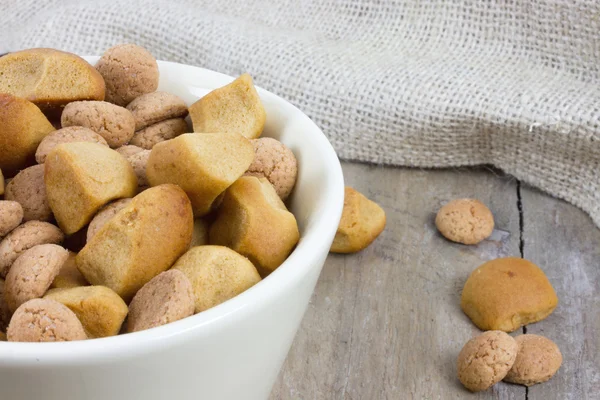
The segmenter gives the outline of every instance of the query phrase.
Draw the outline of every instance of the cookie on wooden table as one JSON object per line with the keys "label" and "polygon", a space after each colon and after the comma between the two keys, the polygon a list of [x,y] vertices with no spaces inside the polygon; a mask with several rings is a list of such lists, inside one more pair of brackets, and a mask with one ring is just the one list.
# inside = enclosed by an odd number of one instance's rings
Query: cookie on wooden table
{"label": "cookie on wooden table", "polygon": [[524,325],[537,322],[545,318],[553,312],[559,302],[554,290],[545,274],[538,266],[522,258],[507,257],[486,262],[471,273],[464,286],[461,298],[461,308],[477,327],[483,330],[501,330],[507,332],[511,332]]}
{"label": "cookie on wooden table", "polygon": [[554,342],[547,338],[542,336],[531,334],[526,334],[515,337],[519,350],[514,364],[503,381],[530,386],[547,381],[556,374],[562,363],[562,355],[558,347]]}
{"label": "cookie on wooden table", "polygon": [[476,244],[489,237],[493,231],[494,227],[494,219],[490,210],[482,203],[475,199],[458,199],[450,202],[443,206],[438,212],[435,222],[438,229],[443,236],[452,241],[468,245],[472,244]]}

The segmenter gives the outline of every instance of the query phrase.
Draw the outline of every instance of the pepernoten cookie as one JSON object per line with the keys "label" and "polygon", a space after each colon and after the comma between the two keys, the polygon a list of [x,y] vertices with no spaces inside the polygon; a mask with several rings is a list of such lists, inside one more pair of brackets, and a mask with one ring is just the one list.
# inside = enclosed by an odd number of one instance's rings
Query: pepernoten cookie
{"label": "pepernoten cookie", "polygon": [[10,181],[6,188],[5,199],[15,201],[21,204],[23,208],[23,217],[24,221],[36,220],[43,221],[50,221],[53,215],[47,197],[44,176],[44,165],[36,165],[22,170]]}
{"label": "pepernoten cookie", "polygon": [[477,327],[483,330],[501,330],[507,332],[511,332],[524,325],[540,321],[552,313],[558,303],[558,299],[552,286],[543,271],[536,265],[524,259],[508,257],[488,261],[473,271],[467,280],[463,289],[461,299],[461,308]]}
{"label": "pepernoten cookie", "polygon": [[139,96],[127,105],[127,109],[132,113],[135,119],[135,130],[138,131],[152,125],[165,120],[176,118],[184,118],[188,113],[187,106],[183,100],[177,96],[173,94],[161,91],[157,91]]}
{"label": "pepernoten cookie", "polygon": [[473,392],[484,391],[502,380],[513,366],[517,357],[518,349],[518,344],[511,336],[501,331],[488,331],[468,341],[459,354],[457,362],[458,377],[462,384],[469,390]]}
{"label": "pepernoten cookie", "polygon": [[133,145],[146,149],[151,149],[158,143],[169,140],[189,131],[186,121],[181,118],[173,118],[175,119],[170,119],[159,122],[138,131],[134,135],[130,142]]}
{"label": "pepernoten cookie", "polygon": [[494,228],[494,219],[492,213],[484,204],[477,200],[473,199],[458,199],[450,202],[443,206],[437,214],[435,222],[438,229],[443,236],[452,241],[464,244],[476,244],[490,236]]}
{"label": "pepernoten cookie", "polygon": [[265,137],[251,140],[255,154],[254,160],[247,170],[246,175],[266,178],[274,187],[280,198],[285,201],[292,191],[296,181],[297,173],[297,161],[292,151],[282,143],[274,139]]}
{"label": "pepernoten cookie", "polygon": [[107,222],[117,214],[121,210],[127,206],[131,202],[131,198],[124,199],[120,199],[110,203],[103,207],[94,217],[88,225],[86,241],[90,242],[95,235],[104,225]]}
{"label": "pepernoten cookie", "polygon": [[88,128],[81,126],[72,126],[64,128],[55,131],[46,136],[39,145],[35,154],[36,160],[39,164],[43,164],[49,152],[59,144],[84,141],[96,143],[108,146],[107,142],[102,136]]}
{"label": "pepernoten cookie", "polygon": [[562,363],[562,355],[557,345],[549,339],[542,336],[531,334],[526,334],[515,337],[519,350],[514,364],[504,379],[504,381],[529,386],[547,381],[557,372]]}
{"label": "pepernoten cookie", "polygon": [[0,200],[0,238],[4,237],[7,234],[18,226],[19,226],[23,218],[23,211],[22,207],[18,202],[5,200]]}

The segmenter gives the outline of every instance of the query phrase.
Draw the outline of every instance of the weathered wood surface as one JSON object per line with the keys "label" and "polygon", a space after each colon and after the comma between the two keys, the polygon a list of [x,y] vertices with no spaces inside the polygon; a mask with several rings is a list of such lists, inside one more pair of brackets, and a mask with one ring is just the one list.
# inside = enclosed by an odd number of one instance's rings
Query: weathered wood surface
{"label": "weathered wood surface", "polygon": [[[329,255],[307,313],[270,399],[366,400],[389,399],[597,399],[600,392],[600,323],[599,308],[600,232],[584,214],[573,206],[526,188],[521,189],[524,255],[545,268],[561,300],[557,311],[546,321],[529,327],[529,332],[542,333],[557,341],[565,357],[564,367],[550,383],[530,388],[502,383],[485,393],[472,394],[464,390],[456,378],[455,358],[465,342],[480,332],[459,309],[460,291],[470,272],[486,260],[504,256],[520,256],[521,229],[517,183],[513,178],[485,169],[468,169],[433,171],[390,168],[344,163],[345,181],[383,206],[387,213],[388,225],[381,237],[369,248],[356,255]],[[458,197],[475,197],[487,204],[495,215],[497,230],[491,239],[477,246],[464,246],[448,242],[437,233],[433,221],[435,211],[446,201]]]}

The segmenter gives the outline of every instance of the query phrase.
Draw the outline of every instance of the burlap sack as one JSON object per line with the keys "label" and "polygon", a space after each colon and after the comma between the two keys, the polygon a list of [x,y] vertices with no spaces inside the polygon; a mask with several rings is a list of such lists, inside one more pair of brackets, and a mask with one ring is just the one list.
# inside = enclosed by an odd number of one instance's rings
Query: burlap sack
{"label": "burlap sack", "polygon": [[463,0],[400,1],[338,0],[124,0],[107,2],[98,0],[0,1],[0,46],[7,50],[44,46],[85,54],[98,54],[111,45],[130,41],[150,49],[157,58],[201,66],[234,75],[249,71],[259,85],[285,97],[313,118],[329,137],[341,158],[386,164],[431,167],[492,164],[533,185],[585,209],[600,226],[600,2],[584,0]]}

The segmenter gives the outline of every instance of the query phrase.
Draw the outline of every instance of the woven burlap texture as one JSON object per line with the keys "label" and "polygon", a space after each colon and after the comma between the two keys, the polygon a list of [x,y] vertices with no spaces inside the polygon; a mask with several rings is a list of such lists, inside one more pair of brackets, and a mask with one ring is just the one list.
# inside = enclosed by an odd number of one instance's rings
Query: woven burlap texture
{"label": "woven burlap texture", "polygon": [[129,0],[111,1],[91,0],[9,1],[0,1],[0,45],[5,51],[39,46],[52,47],[83,54],[100,54],[115,43],[132,42],[146,47],[159,59],[197,65],[232,75],[250,72],[257,84],[286,98],[308,114],[322,128],[342,159],[419,167],[441,167],[492,164],[522,180],[583,208],[600,226],[600,2],[585,0],[479,0],[465,1],[443,0],[420,1],[314,0]]}

